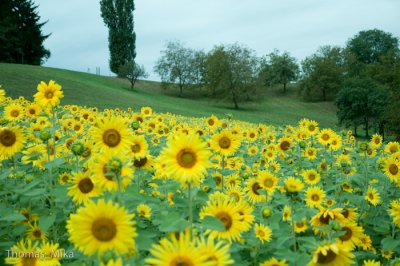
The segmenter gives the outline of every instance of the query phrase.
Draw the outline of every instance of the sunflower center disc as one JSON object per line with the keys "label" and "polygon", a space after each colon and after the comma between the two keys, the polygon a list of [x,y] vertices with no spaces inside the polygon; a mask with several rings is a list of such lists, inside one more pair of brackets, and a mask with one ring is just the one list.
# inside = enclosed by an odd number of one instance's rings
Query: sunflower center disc
{"label": "sunflower center disc", "polygon": [[274,182],[271,180],[269,179],[265,181],[264,184],[266,187],[271,188],[273,186]]}
{"label": "sunflower center disc", "polygon": [[21,257],[22,263],[23,266],[37,265],[37,258],[33,257],[30,252],[26,252],[22,258]]}
{"label": "sunflower center disc", "polygon": [[319,219],[319,221],[323,224],[328,224],[331,219],[331,218],[328,214],[325,218],[324,215],[321,215]]}
{"label": "sunflower center disc", "polygon": [[34,230],[33,232],[33,236],[36,238],[41,238],[42,234],[43,233],[39,230]]}
{"label": "sunflower center disc", "polygon": [[315,180],[315,175],[314,174],[310,174],[308,179],[311,181]]}
{"label": "sunflower center disc", "polygon": [[254,183],[252,186],[252,190],[254,194],[259,195],[261,194],[257,191],[261,188],[258,182]]}
{"label": "sunflower center disc", "polygon": [[35,109],[29,109],[29,113],[32,115],[36,113]]}
{"label": "sunflower center disc", "polygon": [[14,110],[11,112],[11,116],[14,117],[18,117],[19,115],[19,111],[18,110]]}
{"label": "sunflower center disc", "polygon": [[398,172],[398,166],[395,164],[391,164],[389,168],[389,171],[392,175],[396,175]]}
{"label": "sunflower center disc", "polygon": [[213,119],[209,119],[211,120],[208,120],[208,124],[211,126],[215,125],[214,124],[214,120]]}
{"label": "sunflower center disc", "polygon": [[291,144],[287,141],[283,141],[280,145],[281,149],[285,151],[289,149],[290,145]]}
{"label": "sunflower center disc", "polygon": [[326,264],[333,261],[336,257],[336,254],[330,249],[328,250],[326,255],[323,255],[320,251],[318,254],[318,263],[325,264]]}
{"label": "sunflower center disc", "polygon": [[78,185],[79,189],[82,193],[86,194],[92,191],[94,187],[94,185],[90,178],[85,178],[81,180]]}
{"label": "sunflower center disc", "polygon": [[322,138],[324,141],[328,141],[330,137],[328,134],[324,134],[323,133]]}
{"label": "sunflower center disc", "polygon": [[194,265],[191,260],[188,259],[183,257],[178,257],[176,258],[172,261],[171,262],[169,265],[172,266],[194,266]]}
{"label": "sunflower center disc", "polygon": [[314,125],[310,125],[308,128],[310,132],[313,132],[315,130],[315,126]]}
{"label": "sunflower center disc", "polygon": [[192,150],[184,148],[185,149],[180,150],[178,154],[177,155],[177,161],[180,166],[186,168],[191,168],[195,165],[196,161],[196,156]]}
{"label": "sunflower center disc", "polygon": [[53,98],[53,94],[54,96],[53,92],[49,91],[51,92],[47,92],[46,94],[46,98],[49,99]]}
{"label": "sunflower center disc", "polygon": [[352,231],[351,229],[347,227],[344,227],[340,230],[346,232],[345,234],[339,237],[342,241],[349,241],[347,240],[351,239],[352,235]]}
{"label": "sunflower center disc", "polygon": [[226,230],[229,230],[231,228],[232,224],[232,219],[230,215],[228,213],[224,212],[220,212],[216,214],[216,216],[224,225]]}
{"label": "sunflower center disc", "polygon": [[131,145],[131,148],[132,152],[136,153],[140,152],[141,149],[139,144],[133,144],[135,145]]}
{"label": "sunflower center disc", "polygon": [[105,218],[99,218],[93,222],[92,227],[92,232],[94,237],[100,241],[106,242],[112,240],[115,236],[117,232],[117,229],[115,223],[111,219]]}
{"label": "sunflower center disc", "polygon": [[320,197],[317,195],[312,195],[311,199],[314,201],[319,201]]}
{"label": "sunflower center disc", "polygon": [[10,130],[6,129],[0,132],[0,143],[4,146],[9,147],[13,145],[16,141],[16,137],[15,133]]}
{"label": "sunflower center disc", "polygon": [[103,134],[103,141],[107,146],[112,147],[112,148],[117,146],[120,142],[121,141],[121,137],[118,131],[114,129],[107,129]]}
{"label": "sunflower center disc", "polygon": [[228,149],[231,145],[231,140],[227,137],[222,137],[219,141],[219,146],[223,149]]}

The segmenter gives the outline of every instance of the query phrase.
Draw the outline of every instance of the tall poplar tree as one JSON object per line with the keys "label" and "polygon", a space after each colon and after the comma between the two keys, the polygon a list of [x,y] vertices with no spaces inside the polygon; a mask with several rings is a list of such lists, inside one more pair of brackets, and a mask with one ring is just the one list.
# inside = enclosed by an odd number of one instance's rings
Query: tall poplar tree
{"label": "tall poplar tree", "polygon": [[109,42],[110,60],[109,62],[111,71],[118,74],[120,67],[127,62],[133,62],[136,56],[135,47],[136,36],[134,30],[134,23],[133,12],[135,8],[133,0],[100,0],[101,10],[101,15],[105,24],[109,30],[109,34],[108,38]]}

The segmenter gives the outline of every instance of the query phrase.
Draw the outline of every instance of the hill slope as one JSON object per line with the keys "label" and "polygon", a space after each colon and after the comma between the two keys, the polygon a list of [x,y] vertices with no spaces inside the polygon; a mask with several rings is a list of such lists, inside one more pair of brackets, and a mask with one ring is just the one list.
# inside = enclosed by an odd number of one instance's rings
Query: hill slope
{"label": "hill slope", "polygon": [[305,117],[318,121],[322,127],[330,127],[335,128],[337,123],[335,106],[331,102],[313,103],[303,102],[297,98],[294,91],[285,96],[274,90],[267,90],[262,101],[242,104],[243,110],[234,110],[229,103],[211,101],[205,98],[195,99],[177,97],[166,93],[173,94],[173,91],[163,91],[160,87],[160,83],[149,81],[139,81],[134,91],[130,91],[130,86],[127,81],[112,77],[99,76],[92,74],[46,67],[0,63],[0,83],[6,91],[8,96],[15,97],[22,96],[31,100],[38,84],[41,80],[47,82],[51,79],[62,85],[65,96],[62,100],[62,104],[75,104],[89,106],[95,106],[99,108],[113,108],[118,107],[124,109],[129,107],[137,111],[143,106],[150,106],[157,112],[168,112],[187,116],[204,117],[214,114],[219,117],[224,117],[227,113],[231,113],[235,119],[259,123],[264,123],[278,125],[297,124],[298,120]]}

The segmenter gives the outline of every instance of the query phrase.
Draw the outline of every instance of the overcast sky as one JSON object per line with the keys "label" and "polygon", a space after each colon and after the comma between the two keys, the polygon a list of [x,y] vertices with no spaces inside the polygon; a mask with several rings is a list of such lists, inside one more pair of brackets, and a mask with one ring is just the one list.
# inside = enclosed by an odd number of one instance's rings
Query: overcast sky
{"label": "overcast sky", "polygon": [[[158,80],[158,76],[153,71],[153,67],[167,41],[178,40],[182,42],[188,47],[208,51],[218,44],[231,44],[237,42],[255,50],[258,56],[266,55],[276,49],[287,51],[299,61],[313,53],[322,45],[335,45],[344,46],[347,40],[362,30],[377,28],[391,33],[400,38],[400,0],[250,0],[246,1],[232,0],[135,0],[136,9],[134,14],[136,41],[137,62],[144,65],[150,75],[149,79]],[[38,10],[42,20],[49,22],[42,28],[45,34],[51,33],[44,46],[51,51],[51,56],[44,66],[62,68],[95,73],[96,67],[100,67],[102,75],[111,75],[108,65],[109,54],[108,47],[108,30],[101,19],[99,0],[34,0],[39,6]]]}

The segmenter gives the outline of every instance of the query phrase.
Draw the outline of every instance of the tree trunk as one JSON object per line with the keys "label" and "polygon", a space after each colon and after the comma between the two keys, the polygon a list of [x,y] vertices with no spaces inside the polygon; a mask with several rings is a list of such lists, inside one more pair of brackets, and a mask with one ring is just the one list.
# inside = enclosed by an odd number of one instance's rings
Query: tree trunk
{"label": "tree trunk", "polygon": [[283,83],[283,93],[286,93],[286,83]]}
{"label": "tree trunk", "polygon": [[369,135],[368,131],[369,127],[368,118],[366,118],[365,121],[365,130],[366,136],[368,139]]}
{"label": "tree trunk", "polygon": [[325,89],[322,90],[323,96],[323,101],[326,101],[326,93]]}
{"label": "tree trunk", "polygon": [[379,123],[379,133],[382,137],[384,141],[385,138],[385,126],[383,122]]}
{"label": "tree trunk", "polygon": [[357,126],[358,125],[354,124],[354,136],[357,137]]}
{"label": "tree trunk", "polygon": [[238,103],[236,98],[236,94],[235,94],[233,89],[231,89],[232,97],[234,104],[235,109],[239,109]]}

